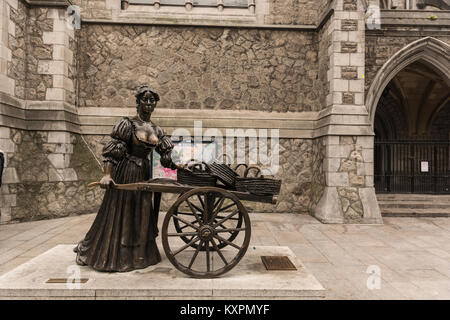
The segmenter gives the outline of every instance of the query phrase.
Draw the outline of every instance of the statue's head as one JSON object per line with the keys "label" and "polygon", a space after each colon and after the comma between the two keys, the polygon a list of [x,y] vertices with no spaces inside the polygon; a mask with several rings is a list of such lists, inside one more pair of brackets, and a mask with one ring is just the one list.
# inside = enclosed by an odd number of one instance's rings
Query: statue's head
{"label": "statue's head", "polygon": [[137,91],[136,95],[137,111],[139,115],[143,120],[147,120],[150,118],[151,114],[154,110],[159,99],[159,95],[155,92],[147,85],[142,85]]}

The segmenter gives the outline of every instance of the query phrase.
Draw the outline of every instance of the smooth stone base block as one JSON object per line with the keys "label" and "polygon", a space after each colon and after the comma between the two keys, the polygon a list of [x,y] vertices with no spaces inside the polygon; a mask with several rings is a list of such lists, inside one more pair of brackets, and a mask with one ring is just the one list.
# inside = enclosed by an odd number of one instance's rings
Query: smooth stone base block
{"label": "smooth stone base block", "polygon": [[323,223],[340,224],[344,223],[344,216],[342,211],[342,207],[340,203],[339,196],[336,187],[325,187],[322,197],[319,202],[314,212],[313,216]]}
{"label": "smooth stone base block", "polygon": [[[21,265],[0,278],[0,299],[165,299],[224,299],[228,298],[263,299],[287,299],[321,297],[325,297],[325,290],[313,275],[307,271],[301,262],[288,247],[266,246],[251,246],[241,261],[230,271],[219,278],[211,279],[197,279],[191,278],[173,267],[165,256],[161,249],[162,262],[148,268],[125,273],[111,273],[97,272],[86,266],[79,266],[75,264],[75,254],[73,250],[74,245],[58,245],[39,256]],[[277,256],[275,255],[288,256],[293,263],[297,267],[297,271],[267,271],[261,260],[260,256]],[[70,283],[74,279],[89,279],[84,283]],[[54,282],[61,283],[47,283],[50,278]]]}

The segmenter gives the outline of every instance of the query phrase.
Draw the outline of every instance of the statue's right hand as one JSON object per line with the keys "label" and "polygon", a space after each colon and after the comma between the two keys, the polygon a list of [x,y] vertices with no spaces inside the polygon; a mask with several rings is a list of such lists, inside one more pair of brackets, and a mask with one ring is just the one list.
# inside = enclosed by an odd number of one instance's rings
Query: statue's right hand
{"label": "statue's right hand", "polygon": [[178,170],[183,170],[192,172],[191,167],[190,169],[189,164],[177,164],[176,166]]}
{"label": "statue's right hand", "polygon": [[116,185],[115,184],[111,176],[109,175],[105,175],[100,181],[100,187],[104,189],[107,189],[114,185]]}

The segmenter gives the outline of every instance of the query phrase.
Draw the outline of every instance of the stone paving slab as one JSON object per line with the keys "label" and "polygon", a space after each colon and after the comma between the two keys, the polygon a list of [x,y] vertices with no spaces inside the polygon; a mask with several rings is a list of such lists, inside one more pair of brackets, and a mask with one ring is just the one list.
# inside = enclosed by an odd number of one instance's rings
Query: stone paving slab
{"label": "stone paving slab", "polygon": [[[0,299],[22,298],[26,299],[67,298],[83,299],[172,298],[202,298],[219,299],[240,297],[245,298],[320,298],[325,296],[325,289],[288,247],[276,246],[253,246],[249,248],[245,256],[234,269],[216,279],[194,279],[180,272],[173,267],[164,255],[162,263],[145,269],[124,273],[109,273],[97,272],[85,266],[79,268],[74,264],[75,254],[72,250],[75,245],[59,245],[32,259],[0,277]],[[267,271],[261,261],[260,256],[284,255],[288,256],[297,268],[297,271]],[[74,276],[73,270],[80,270],[80,277],[89,279],[85,284],[79,284],[79,288],[70,289],[66,283],[49,284],[45,282],[52,278],[69,278]]]}
{"label": "stone paving slab", "polygon": [[[254,246],[288,246],[308,269],[324,287],[327,299],[450,299],[450,218],[384,218],[384,225],[342,225],[322,224],[310,215],[297,214],[250,213],[252,224],[252,233],[250,248]],[[95,214],[4,225],[0,225],[0,276],[60,244],[72,245],[83,238],[94,220]],[[371,290],[367,286],[367,281],[370,275],[366,272],[370,266],[380,267],[381,275],[381,289]],[[188,299],[212,299],[208,296],[196,297],[192,296]],[[26,232],[25,240],[16,240],[25,238],[19,234]],[[235,297],[243,300],[248,297]],[[158,297],[154,299],[165,299],[165,297]],[[49,240],[47,234],[53,235]],[[142,297],[130,297],[136,299]]]}

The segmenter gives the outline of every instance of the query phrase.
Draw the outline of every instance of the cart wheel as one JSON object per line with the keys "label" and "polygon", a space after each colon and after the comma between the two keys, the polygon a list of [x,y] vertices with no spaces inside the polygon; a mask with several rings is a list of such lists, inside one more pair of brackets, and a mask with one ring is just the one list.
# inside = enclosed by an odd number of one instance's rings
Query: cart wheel
{"label": "cart wheel", "polygon": [[[188,275],[199,278],[209,278],[216,277],[229,271],[239,262],[244,255],[249,245],[251,232],[250,220],[247,211],[237,196],[223,189],[214,187],[199,187],[185,193],[179,197],[169,210],[165,217],[162,228],[162,242],[165,253],[170,262],[179,270]],[[222,249],[227,246],[227,250]],[[228,239],[232,238],[233,242]]]}
{"label": "cart wheel", "polygon": [[[201,197],[198,193],[194,198],[189,201],[192,206],[185,208],[187,212],[178,212],[178,207],[172,214],[179,214],[186,219],[192,224],[199,226],[199,221],[203,220],[203,214],[199,215],[199,219],[197,220],[192,210],[196,210],[196,212],[203,212],[205,208],[205,204],[204,197]],[[228,219],[227,223],[227,228],[236,229],[236,231],[230,231],[222,236],[229,242],[231,242],[237,237],[242,225],[243,217],[242,212],[239,211],[238,215]],[[225,217],[222,212],[234,206],[234,202],[230,199],[226,199],[222,205],[222,211],[214,217],[214,223],[218,222]],[[176,218],[173,221],[175,229],[178,233],[183,233],[183,229],[190,227]],[[181,239],[187,244],[191,242],[194,236],[180,236]],[[226,247],[229,243],[219,240],[217,245],[219,249]],[[189,246],[195,249],[200,244],[194,243]],[[215,200],[215,207],[220,199],[223,197],[219,195],[218,200]],[[210,250],[214,250],[213,244],[210,244]],[[225,229],[225,225],[219,225],[220,228]],[[201,251],[205,250],[205,246],[202,246]],[[184,193],[178,197],[178,199],[182,197]]]}

